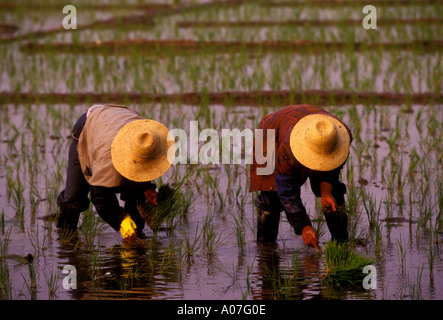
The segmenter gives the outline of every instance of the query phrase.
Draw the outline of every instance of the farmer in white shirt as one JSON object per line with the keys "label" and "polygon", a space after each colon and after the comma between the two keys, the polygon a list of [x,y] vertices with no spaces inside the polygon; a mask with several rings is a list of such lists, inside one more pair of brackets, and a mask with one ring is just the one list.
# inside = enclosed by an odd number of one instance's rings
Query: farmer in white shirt
{"label": "farmer in white shirt", "polygon": [[[129,241],[145,237],[142,232],[145,222],[137,211],[137,204],[142,204],[148,201],[157,203],[156,186],[151,181],[163,175],[169,168],[172,162],[168,160],[168,150],[174,143],[172,138],[168,139],[169,131],[165,126],[156,121],[143,118],[136,112],[124,106],[112,105],[97,105],[92,107],[78,119],[73,128],[72,135],[73,139],[69,152],[66,186],[64,190],[59,193],[57,200],[60,211],[57,224],[59,228],[76,230],[79,219],[80,213],[88,209],[90,202],[88,196],[89,192],[98,215],[114,229],[120,232],[124,240]],[[124,208],[119,205],[116,193],[120,193],[120,199],[124,201]]]}

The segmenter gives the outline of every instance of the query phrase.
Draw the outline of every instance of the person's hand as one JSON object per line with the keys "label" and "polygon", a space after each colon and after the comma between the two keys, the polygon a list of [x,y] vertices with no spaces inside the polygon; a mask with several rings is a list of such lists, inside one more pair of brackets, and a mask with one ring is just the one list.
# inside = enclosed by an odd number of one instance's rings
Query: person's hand
{"label": "person's hand", "polygon": [[325,193],[327,194],[322,195],[321,200],[321,204],[325,213],[331,213],[336,211],[337,207],[337,205],[335,199],[330,193]]}
{"label": "person's hand", "polygon": [[129,215],[127,215],[122,221],[120,227],[120,232],[122,236],[125,241],[129,241],[137,238],[136,234],[136,230],[137,228],[135,222],[131,219]]}
{"label": "person's hand", "polygon": [[321,204],[325,213],[329,214],[336,211],[337,207],[337,205],[335,199],[332,195],[332,184],[328,182],[321,182],[320,184],[321,196]]}
{"label": "person's hand", "polygon": [[306,245],[319,249],[318,244],[318,240],[317,236],[315,232],[311,226],[307,225],[302,230],[302,237]]}
{"label": "person's hand", "polygon": [[157,195],[158,195],[156,191],[153,189],[149,189],[144,192],[147,201],[152,203],[156,205],[158,205]]}

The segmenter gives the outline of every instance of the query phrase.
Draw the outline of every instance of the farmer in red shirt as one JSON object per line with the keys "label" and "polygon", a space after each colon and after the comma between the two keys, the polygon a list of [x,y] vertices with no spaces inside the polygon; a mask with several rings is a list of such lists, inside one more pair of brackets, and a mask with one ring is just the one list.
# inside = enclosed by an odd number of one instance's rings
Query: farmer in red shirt
{"label": "farmer in red shirt", "polygon": [[[320,197],[327,225],[333,240],[342,241],[348,241],[347,222],[347,215],[340,210],[345,200],[346,186],[338,180],[340,172],[348,157],[352,138],[351,130],[336,117],[326,111],[314,106],[304,105],[286,107],[263,118],[259,128],[264,130],[263,141],[255,141],[254,146],[263,144],[263,150],[254,150],[254,160],[250,170],[250,191],[260,191],[254,202],[258,210],[257,228],[257,242],[274,242],[277,237],[281,210],[285,211],[288,221],[297,235],[301,235],[306,245],[318,248],[318,238],[312,226],[300,196],[301,187],[309,177],[312,190],[316,197]],[[263,174],[258,171],[268,165],[256,159],[262,159],[267,153],[275,151],[273,171],[268,174]],[[275,134],[275,140],[268,141],[266,132],[271,129]]]}

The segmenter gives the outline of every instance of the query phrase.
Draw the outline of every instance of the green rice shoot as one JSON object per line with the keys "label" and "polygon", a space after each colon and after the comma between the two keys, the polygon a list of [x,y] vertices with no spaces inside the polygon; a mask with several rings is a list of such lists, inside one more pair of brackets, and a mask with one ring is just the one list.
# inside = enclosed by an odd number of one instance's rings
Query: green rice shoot
{"label": "green rice shoot", "polygon": [[361,283],[366,274],[363,273],[363,269],[366,265],[370,265],[373,263],[373,259],[357,253],[347,244],[334,241],[332,241],[325,244],[324,251],[325,266],[326,268],[324,276],[324,280],[328,283],[340,286],[352,285]]}
{"label": "green rice shoot", "polygon": [[177,216],[181,215],[183,207],[180,200],[182,198],[178,187],[174,186],[170,184],[162,184],[158,190],[157,200],[158,204],[156,205],[150,202],[147,202],[142,205],[138,205],[138,209],[140,214],[152,230],[152,231],[157,232],[162,229],[163,223],[167,220],[173,220]]}

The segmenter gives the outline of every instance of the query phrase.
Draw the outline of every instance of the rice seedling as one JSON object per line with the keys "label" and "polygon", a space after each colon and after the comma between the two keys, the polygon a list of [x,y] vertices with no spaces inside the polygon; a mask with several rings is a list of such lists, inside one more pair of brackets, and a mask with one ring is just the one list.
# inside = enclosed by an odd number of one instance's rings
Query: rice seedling
{"label": "rice seedling", "polygon": [[325,269],[323,279],[327,282],[339,286],[351,285],[361,283],[364,277],[363,271],[363,267],[372,264],[374,260],[373,259],[357,253],[345,243],[339,243],[332,241],[325,244],[324,249],[324,257]]}
{"label": "rice seedling", "polygon": [[402,274],[403,272],[404,274],[405,270],[406,252],[403,246],[403,243],[400,236],[400,239],[397,239],[396,243],[397,259],[398,257],[399,266],[401,270]]}
{"label": "rice seedling", "polygon": [[234,221],[234,233],[236,237],[238,249],[239,249],[240,255],[244,255],[245,253],[245,247],[246,243],[245,238],[245,224],[244,217],[241,213],[237,215],[235,213],[233,217]]}
{"label": "rice seedling", "polygon": [[377,255],[383,255],[384,251],[383,235],[383,231],[382,229],[384,222],[385,221],[380,221],[375,224],[373,232],[375,233],[375,251]]}
{"label": "rice seedling", "polygon": [[183,231],[181,232],[183,237],[182,243],[182,247],[184,251],[184,253],[188,261],[191,261],[194,254],[197,252],[201,245],[202,230],[199,231],[198,223],[195,228],[195,232],[193,237],[192,237],[187,233],[189,232]]}
{"label": "rice seedling", "polygon": [[436,211],[435,210],[437,203],[432,200],[429,196],[428,191],[429,185],[426,185],[426,187],[420,186],[418,193],[418,208],[419,206],[417,221],[418,225],[423,231],[432,233],[433,228],[434,230],[433,220],[433,216]]}
{"label": "rice seedling", "polygon": [[370,194],[367,194],[364,190],[360,190],[360,195],[362,199],[365,211],[367,215],[370,228],[374,228],[378,223],[380,217],[381,203],[381,201],[378,206],[377,208],[377,202],[374,196]]}
{"label": "rice seedling", "polygon": [[49,235],[50,234],[46,233],[43,235],[43,239],[41,241],[40,235],[39,228],[37,228],[33,231],[31,231],[27,230],[27,232],[28,238],[35,253],[37,254],[47,249],[46,244],[47,238],[48,240]]}
{"label": "rice seedling", "polygon": [[[34,259],[32,255],[28,255],[26,261],[27,267],[28,265],[29,279],[29,283],[28,281],[24,275],[22,275],[22,277],[24,281],[24,285],[26,288],[29,294],[29,299],[32,300],[36,300],[37,294],[37,276],[36,271],[34,265]],[[24,294],[23,291],[22,294]]]}
{"label": "rice seedling", "polygon": [[218,213],[223,213],[227,211],[227,210],[224,198],[223,193],[217,190],[218,204],[219,202],[218,209]]}
{"label": "rice seedling", "polygon": [[60,241],[62,245],[70,246],[74,249],[76,249],[80,246],[81,242],[78,232],[76,231],[71,230],[67,228],[63,228],[58,230],[59,240]]}
{"label": "rice seedling", "polygon": [[239,276],[240,266],[233,263],[232,264],[230,267],[228,267],[220,261],[220,264],[215,265],[216,269],[220,271],[228,277],[231,282],[229,286],[227,287],[231,287],[235,285],[239,279]]}
{"label": "rice seedling", "polygon": [[[12,206],[18,217],[23,221],[24,215],[24,210],[25,206],[24,195],[25,187],[19,175],[21,164],[21,162],[17,162],[16,168],[8,167],[7,176],[7,190],[9,191],[8,196],[8,200],[12,197]],[[15,173],[16,178],[13,177],[14,173]]]}
{"label": "rice seedling", "polygon": [[244,212],[248,195],[246,188],[244,189],[244,193],[242,193],[242,188],[240,184],[239,184],[237,189],[236,192],[235,198],[237,207],[240,212]]}
{"label": "rice seedling", "polygon": [[130,284],[130,278],[123,275],[120,275],[114,272],[114,275],[116,279],[119,286],[120,292],[123,299],[127,299],[128,298],[128,294],[127,290]]}
{"label": "rice seedling", "polygon": [[[277,268],[279,267],[265,265],[264,269],[266,280],[272,287],[272,298],[276,300],[286,300],[293,299],[299,295],[300,293],[299,283],[295,280],[297,280],[297,278],[290,267],[289,270]],[[294,261],[298,264],[297,260]]]}
{"label": "rice seedling", "polygon": [[0,261],[0,299],[3,300],[10,300],[13,298],[12,293],[12,281],[11,283],[9,268],[7,260],[1,256]]}
{"label": "rice seedling", "polygon": [[41,198],[38,189],[35,184],[30,184],[29,195],[31,211],[32,216],[35,216],[36,213],[39,205],[41,201]]}
{"label": "rice seedling", "polygon": [[409,292],[409,296],[410,296],[412,300],[422,300],[423,298],[422,287],[421,282],[423,270],[423,266],[421,266],[418,270],[417,272],[416,279],[415,283],[408,283]]}
{"label": "rice seedling", "polygon": [[56,199],[60,189],[63,182],[63,178],[62,169],[65,165],[64,166],[64,161],[59,162],[61,163],[57,163],[57,169],[45,182],[45,194],[47,202],[47,211],[48,213],[57,211]]}
{"label": "rice seedling", "polygon": [[103,270],[104,264],[104,263],[102,255],[100,243],[100,242],[99,238],[97,241],[97,245],[92,250],[92,274],[94,278],[95,279],[101,276]]}
{"label": "rice seedling", "polygon": [[251,293],[252,289],[251,284],[251,273],[252,273],[255,261],[255,256],[254,258],[251,262],[249,266],[249,264],[247,265],[246,274],[246,292],[242,294],[243,301],[244,300],[246,300]]}
{"label": "rice seedling", "polygon": [[[349,242],[351,246],[355,245],[363,241],[366,236],[365,229],[359,229],[360,225],[361,216],[362,210],[355,207],[352,210],[352,206],[353,200],[348,200],[348,203],[340,208],[339,210],[347,215],[348,219],[348,228]],[[351,187],[348,191],[348,199],[353,199],[352,198],[352,191]]]}
{"label": "rice seedling", "polygon": [[432,274],[434,268],[434,264],[436,259],[438,256],[438,249],[434,248],[431,240],[431,244],[430,244],[427,252],[426,253],[427,258],[428,262],[429,269],[429,273]]}
{"label": "rice seedling", "polygon": [[164,249],[161,259],[158,264],[159,265],[158,270],[159,273],[164,275],[166,276],[169,274],[175,274],[177,270],[180,270],[181,261],[176,261],[181,258],[179,253],[177,251],[176,245],[175,241],[174,241],[171,236],[171,240],[168,245],[169,246]]}
{"label": "rice seedling", "polygon": [[10,237],[12,229],[10,228],[5,231],[7,232],[2,232],[3,234],[2,238],[0,238],[0,299],[5,300],[12,299],[12,283],[11,283],[9,267],[6,257],[8,247],[11,241]]}
{"label": "rice seedling", "polygon": [[58,269],[53,269],[53,270],[45,272],[45,279],[48,289],[48,298],[52,300],[52,299],[56,299],[57,295],[57,290],[58,292],[60,281],[59,283],[60,278],[60,274]]}
{"label": "rice seedling", "polygon": [[[313,228],[318,237],[318,238],[322,238],[324,236],[325,232],[325,220],[323,216],[324,215],[323,210],[316,210],[317,214],[317,215],[315,218],[311,219],[312,225]],[[318,209],[318,205],[319,199],[316,199],[316,206]]]}
{"label": "rice seedling", "polygon": [[293,279],[297,279],[298,277],[298,273],[300,270],[301,264],[300,260],[299,255],[295,250],[291,255],[291,263],[289,268],[292,272],[291,278]]}
{"label": "rice seedling", "polygon": [[156,206],[154,203],[148,202],[142,205],[138,205],[138,209],[140,214],[155,233],[164,228],[162,223],[167,222],[168,227],[172,227],[175,219],[185,214],[190,204],[190,200],[186,200],[184,196],[180,191],[180,186],[173,186],[169,184],[162,184],[159,188],[157,198],[158,203]]}
{"label": "rice seedling", "polygon": [[5,214],[4,209],[2,209],[2,213],[0,221],[1,225],[1,231],[4,235],[5,231]]}
{"label": "rice seedling", "polygon": [[214,225],[213,218],[214,218],[212,213],[209,213],[205,218],[202,230],[208,257],[209,256],[213,256],[217,249],[224,244],[223,238],[222,240],[221,238],[222,234],[221,232],[217,232],[217,228],[218,229],[216,225]]}

